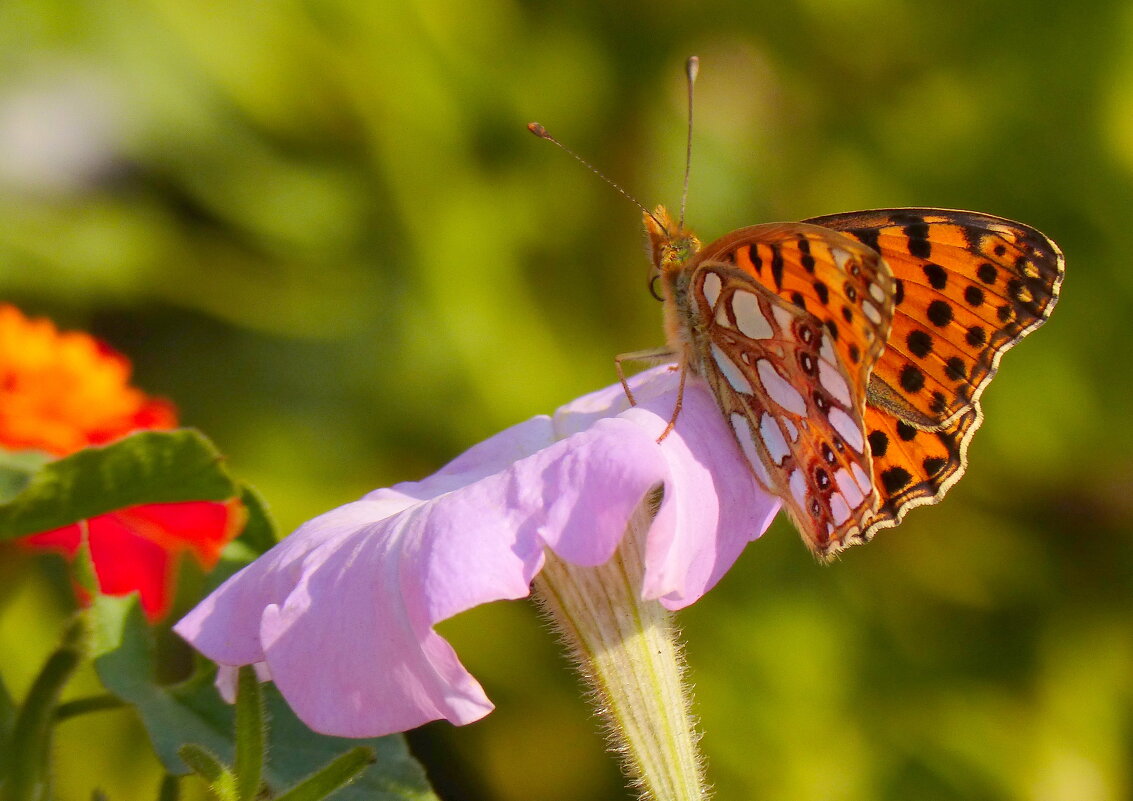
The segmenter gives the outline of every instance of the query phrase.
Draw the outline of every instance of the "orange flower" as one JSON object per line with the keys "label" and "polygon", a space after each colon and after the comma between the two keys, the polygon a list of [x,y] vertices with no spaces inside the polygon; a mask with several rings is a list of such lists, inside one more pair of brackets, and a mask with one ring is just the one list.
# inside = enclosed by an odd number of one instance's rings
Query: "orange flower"
{"label": "orange flower", "polygon": [[38,449],[61,457],[89,445],[103,445],[138,429],[168,429],[177,426],[176,411],[168,401],[149,398],[128,384],[131,368],[128,360],[105,344],[83,332],[59,332],[49,319],[30,320],[14,307],[0,303],[0,417],[0,445],[12,450]]}
{"label": "orange flower", "polygon": [[[50,320],[30,319],[10,305],[0,304],[0,447],[12,450],[36,449],[61,457],[87,446],[107,444],[138,429],[168,429],[177,426],[176,409],[167,401],[150,397],[128,384],[131,370],[129,360],[87,333],[58,331]],[[195,502],[146,505],[119,510],[84,521],[100,590],[113,596],[139,591],[143,609],[152,622],[170,611],[177,564],[183,551],[190,551],[206,569],[214,566],[224,545],[239,531],[244,512],[238,502]],[[24,546],[58,551],[72,557],[82,542],[82,525],[76,524],[23,538]]]}

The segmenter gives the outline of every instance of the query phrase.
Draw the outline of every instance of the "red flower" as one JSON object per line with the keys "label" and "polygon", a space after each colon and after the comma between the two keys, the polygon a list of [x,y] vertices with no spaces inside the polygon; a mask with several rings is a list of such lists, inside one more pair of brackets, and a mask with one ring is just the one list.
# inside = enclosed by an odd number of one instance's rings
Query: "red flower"
{"label": "red flower", "polygon": [[[150,397],[129,385],[130,361],[105,344],[82,332],[59,332],[50,320],[30,320],[14,307],[0,304],[0,446],[12,450],[36,449],[60,457],[89,446],[106,444],[139,429],[167,429],[177,426],[176,409],[167,401]],[[166,615],[171,605],[177,564],[183,551],[190,551],[206,569],[214,566],[224,545],[238,532],[244,516],[237,500],[225,502],[191,502],[146,505],[119,510],[72,525],[26,537],[21,541],[25,546],[76,554],[85,526],[100,590],[113,596],[139,591],[143,609],[152,622]]]}

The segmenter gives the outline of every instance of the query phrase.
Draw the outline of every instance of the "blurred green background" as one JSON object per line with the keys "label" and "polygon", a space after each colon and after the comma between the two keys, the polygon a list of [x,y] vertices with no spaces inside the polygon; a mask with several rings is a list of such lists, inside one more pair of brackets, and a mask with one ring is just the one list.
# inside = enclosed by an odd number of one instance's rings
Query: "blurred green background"
{"label": "blurred green background", "polygon": [[[876,0],[645,2],[266,0],[246,2],[10,0],[0,5],[0,297],[67,327],[91,330],[134,359],[139,386],[175,400],[186,423],[205,430],[269,502],[283,530],[376,487],[423,476],[484,436],[614,380],[612,355],[662,344],[659,307],[648,295],[638,211],[572,161],[523,130],[535,118],[649,204],[678,202],[684,150],[683,59],[701,56],[689,221],[706,240],[743,225],[873,207],[924,205],[978,209],[1031,223],[1061,243],[1069,263],[1064,298],[1049,325],[1011,354],[985,401],[987,419],[970,452],[970,471],[947,499],[826,568],[816,565],[788,524],[780,520],[711,594],[681,616],[717,798],[788,801],[1101,800],[1133,798],[1133,344],[1127,330],[1133,292],[1133,6],[1126,2],[913,4]],[[627,798],[555,643],[526,603],[482,607],[442,627],[499,708],[472,727],[426,726],[410,739],[446,800]],[[82,800],[99,784],[115,799],[152,797],[158,774],[139,726],[127,713],[106,713],[65,724],[58,740],[60,798]],[[44,559],[0,565],[0,664],[17,697],[54,641],[70,601],[65,578]]]}

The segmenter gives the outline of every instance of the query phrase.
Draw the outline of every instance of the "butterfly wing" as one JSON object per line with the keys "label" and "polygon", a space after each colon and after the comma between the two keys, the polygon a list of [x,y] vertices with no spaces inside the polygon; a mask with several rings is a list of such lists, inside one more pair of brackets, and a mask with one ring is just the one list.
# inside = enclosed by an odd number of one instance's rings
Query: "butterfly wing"
{"label": "butterfly wing", "polygon": [[874,250],[829,230],[803,224],[772,224],[742,229],[706,246],[680,273],[687,286],[674,293],[685,326],[686,359],[691,368],[705,377],[756,475],[769,491],[779,496],[807,545],[819,556],[829,556],[865,536],[866,522],[874,518],[881,501],[872,481],[872,460],[864,422],[866,390],[871,368],[882,353],[891,322],[893,285],[887,266]]}
{"label": "butterfly wing", "polygon": [[978,399],[993,377],[1003,353],[1048,319],[1057,299],[1064,272],[1064,259],[1057,245],[1034,228],[1001,218],[973,212],[932,209],[897,209],[857,212],[813,218],[810,222],[842,232],[880,252],[893,271],[896,287],[893,324],[887,346],[871,373],[864,418],[873,457],[873,481],[883,500],[873,518],[865,523],[864,540],[881,528],[897,525],[909,508],[938,502],[965,472],[967,446],[983,419]]}
{"label": "butterfly wing", "polygon": [[995,373],[1002,354],[1045,321],[1055,307],[1064,272],[1063,254],[1052,240],[1027,225],[976,212],[921,208],[853,212],[812,218],[808,222],[842,232],[878,251],[889,265],[895,278],[894,319],[887,347],[871,376],[869,402],[921,429],[940,429],[972,410]]}

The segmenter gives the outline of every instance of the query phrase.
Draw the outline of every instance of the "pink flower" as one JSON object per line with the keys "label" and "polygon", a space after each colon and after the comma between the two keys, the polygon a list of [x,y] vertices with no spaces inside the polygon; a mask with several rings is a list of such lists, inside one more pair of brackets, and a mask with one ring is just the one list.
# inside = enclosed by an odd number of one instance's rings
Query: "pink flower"
{"label": "pink flower", "polygon": [[653,488],[662,486],[665,494],[647,535],[642,595],[672,610],[694,603],[724,575],[746,545],[766,530],[780,503],[759,488],[705,385],[690,378],[676,427],[662,443],[655,442],[672,415],[678,375],[664,366],[630,380],[639,405],[630,409],[619,384],[581,398],[550,415],[533,418],[480,443],[430,477],[376,491],[306,523],[283,542],[230,579],[176,625],[175,631],[226,670],[251,663],[273,680],[300,718],[316,731],[339,736],[380,736],[444,718],[458,725],[476,721],[494,708],[479,685],[460,663],[450,645],[432,630],[436,623],[482,603],[527,596],[548,547],[567,562],[590,567],[607,562],[621,541],[631,515]]}

